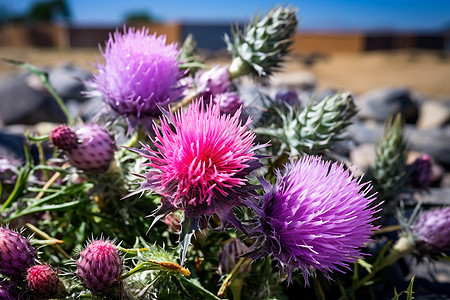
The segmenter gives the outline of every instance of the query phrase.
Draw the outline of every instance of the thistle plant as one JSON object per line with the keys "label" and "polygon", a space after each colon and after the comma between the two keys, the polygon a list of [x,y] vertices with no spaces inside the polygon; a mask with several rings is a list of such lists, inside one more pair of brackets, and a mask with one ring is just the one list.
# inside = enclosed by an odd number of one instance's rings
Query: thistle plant
{"label": "thistle plant", "polygon": [[294,107],[287,106],[287,114],[282,110],[276,107],[275,110],[282,121],[282,126],[273,128],[257,128],[255,132],[268,136],[272,139],[273,143],[279,146],[277,153],[279,155],[286,152],[293,156],[298,156],[304,154],[319,154],[329,150],[334,143],[342,139],[342,135],[351,122],[357,111],[351,95],[347,93],[335,95],[327,98],[317,103],[312,102],[301,111]]}
{"label": "thistle plant", "polygon": [[396,115],[395,117],[389,118],[386,122],[384,133],[381,141],[378,147],[377,153],[373,167],[370,170],[370,178],[373,182],[374,188],[378,193],[378,199],[387,203],[394,201],[399,194],[405,190],[405,184],[407,177],[406,154],[406,145],[404,139],[404,122],[401,115]]}
{"label": "thistle plant", "polygon": [[426,188],[430,184],[432,176],[432,166],[431,159],[428,155],[424,154],[417,158],[414,162],[407,166],[408,169],[407,184],[413,187],[418,188]]}
{"label": "thistle plant", "polygon": [[[350,93],[340,93],[302,107],[296,92],[276,93],[274,101],[255,85],[255,95],[265,104],[243,106],[239,76],[250,74],[264,80],[279,69],[287,54],[296,28],[296,10],[290,7],[276,7],[265,16],[256,16],[241,32],[237,29],[226,40],[233,57],[230,66],[210,66],[199,64],[192,36],[187,38],[181,49],[146,29],[125,28],[110,35],[103,52],[104,62],[97,64],[98,72],[88,84],[92,89],[87,94],[101,96],[109,110],[108,118],[122,116],[128,121],[128,133],[141,126],[149,133],[148,140],[141,128],[127,141],[120,144],[111,137],[125,135],[118,122],[109,122],[108,130],[94,120],[79,126],[52,89],[45,72],[25,63],[13,62],[37,75],[57,101],[67,116],[68,125],[59,125],[47,137],[26,133],[27,142],[36,146],[39,160],[35,162],[26,144],[24,166],[0,158],[0,223],[24,224],[36,234],[30,240],[4,226],[0,228],[0,299],[65,297],[69,299],[220,299],[279,299],[298,298],[300,291],[303,298],[333,298],[342,291],[342,299],[367,299],[356,290],[381,282],[374,276],[382,269],[408,254],[435,255],[448,250],[449,209],[443,208],[428,211],[407,224],[398,241],[391,246],[387,232],[399,230],[399,225],[381,227],[376,224],[383,200],[395,199],[405,184],[423,187],[428,183],[431,165],[428,156],[422,157],[407,168],[404,157],[403,124],[399,116],[389,122],[372,172],[373,184],[381,199],[376,200],[370,183],[358,178],[344,163],[325,161],[317,153],[336,158],[334,143],[346,137],[346,130],[357,111]],[[67,157],[69,164],[60,158],[58,151],[46,152],[48,140]],[[392,200],[389,208],[394,209],[398,202]],[[412,295],[412,282],[406,294]],[[96,235],[106,238],[88,240]]]}
{"label": "thistle plant", "polygon": [[250,74],[260,77],[266,77],[279,70],[281,64],[284,60],[292,42],[291,39],[296,30],[297,22],[296,16],[297,10],[291,7],[286,7],[280,6],[272,9],[264,16],[260,15],[254,16],[250,22],[242,32],[238,28],[232,31],[232,38],[225,34],[225,40],[228,50],[232,55],[233,59],[229,69],[231,78],[235,78],[244,75]]}

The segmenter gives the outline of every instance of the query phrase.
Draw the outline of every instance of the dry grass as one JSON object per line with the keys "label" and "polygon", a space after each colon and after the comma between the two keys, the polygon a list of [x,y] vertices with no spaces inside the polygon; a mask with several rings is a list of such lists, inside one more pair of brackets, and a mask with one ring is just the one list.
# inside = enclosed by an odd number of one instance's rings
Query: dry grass
{"label": "dry grass", "polygon": [[[402,86],[410,88],[429,97],[437,99],[450,98],[450,58],[443,58],[432,52],[410,52],[400,51],[398,52],[373,52],[357,54],[344,53],[331,55],[320,59],[311,66],[307,67],[299,57],[291,57],[285,67],[285,72],[289,72],[302,70],[311,72],[318,78],[319,88],[329,87],[351,91],[355,93],[361,93],[384,86]],[[57,65],[64,62],[70,62],[94,72],[92,64],[100,54],[97,49],[56,50],[48,49],[36,49],[26,48],[20,49],[0,48],[0,57],[22,60],[41,67]],[[11,66],[0,62],[0,78],[10,75],[7,72],[16,70]]]}

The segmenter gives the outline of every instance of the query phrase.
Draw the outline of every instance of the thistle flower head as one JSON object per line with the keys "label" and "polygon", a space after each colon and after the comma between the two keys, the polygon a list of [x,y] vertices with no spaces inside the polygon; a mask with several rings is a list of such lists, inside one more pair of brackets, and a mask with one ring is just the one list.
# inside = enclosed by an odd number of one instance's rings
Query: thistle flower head
{"label": "thistle flower head", "polygon": [[115,247],[111,242],[102,240],[93,240],[80,254],[80,256],[76,263],[77,265],[77,273],[86,287],[93,292],[99,292],[106,291],[116,283],[116,278],[121,275],[122,269],[122,262],[117,249]]}
{"label": "thistle flower head", "polygon": [[422,245],[430,252],[442,251],[450,249],[450,206],[431,210],[422,213],[415,222],[412,227],[412,231]]}
{"label": "thistle flower head", "polygon": [[156,148],[146,146],[141,150],[133,150],[149,160],[146,165],[153,168],[143,176],[145,180],[135,193],[145,190],[152,190],[163,196],[162,202],[170,206],[170,210],[184,210],[186,218],[198,218],[204,215],[209,216],[215,213],[224,221],[232,215],[231,208],[237,205],[242,205],[242,197],[251,197],[250,188],[246,178],[249,173],[260,166],[253,143],[255,136],[253,132],[245,130],[252,119],[243,124],[239,119],[240,109],[233,115],[221,115],[219,105],[210,102],[205,108],[202,100],[193,102],[185,111],[179,111],[174,114],[168,112],[161,120],[161,125],[153,124],[156,137],[152,142]]}
{"label": "thistle flower head", "polygon": [[62,125],[56,127],[50,134],[50,138],[54,145],[63,150],[72,165],[78,169],[87,172],[99,172],[107,170],[111,163],[114,157],[115,145],[114,141],[108,131],[100,125],[94,124],[87,124],[79,127],[73,131],[68,126]]}
{"label": "thistle flower head", "polygon": [[366,196],[370,189],[365,185],[361,185],[341,164],[322,161],[321,157],[305,156],[297,162],[290,161],[284,176],[278,171],[276,185],[270,186],[267,182],[263,182],[266,192],[262,207],[257,209],[259,216],[259,226],[255,231],[260,231],[265,242],[249,255],[256,259],[271,253],[277,261],[282,274],[287,273],[289,280],[294,269],[301,268],[307,285],[310,272],[318,269],[328,277],[333,270],[341,271],[363,254],[359,250],[370,238],[372,232],[375,228],[371,223],[374,219],[373,210],[370,206],[374,198]]}
{"label": "thistle flower head", "polygon": [[5,300],[18,300],[22,299],[14,286],[10,286],[5,282],[0,282],[0,299]]}
{"label": "thistle flower head", "polygon": [[230,75],[227,66],[223,67],[216,66],[206,71],[197,73],[196,79],[197,87],[197,92],[207,99],[212,95],[215,95],[229,91],[231,86],[230,81]]}
{"label": "thistle flower head", "polygon": [[291,39],[295,32],[297,24],[296,14],[296,10],[291,7],[278,6],[269,11],[265,16],[258,15],[252,18],[251,22],[246,26],[241,33],[239,29],[232,31],[233,42],[227,34],[225,37],[228,51],[230,51],[233,57],[229,70],[232,78],[251,73],[256,76],[264,77],[269,75],[278,70],[285,57],[292,42]]}
{"label": "thistle flower head", "polygon": [[300,111],[288,105],[288,112],[275,107],[274,109],[281,119],[282,123],[280,127],[264,128],[258,129],[257,132],[272,137],[274,141],[280,145],[278,155],[286,151],[293,156],[297,156],[303,154],[319,154],[329,149],[336,142],[342,139],[342,134],[347,127],[351,124],[351,121],[357,111],[352,96],[348,93],[343,93],[328,97],[317,103],[312,102],[302,110]]}
{"label": "thistle flower head", "polygon": [[55,271],[48,265],[44,264],[35,265],[27,269],[26,281],[28,289],[37,297],[42,298],[49,299],[55,296],[58,292],[58,290],[62,284]]}
{"label": "thistle flower head", "polygon": [[74,148],[75,148],[78,143],[78,139],[74,131],[72,131],[70,127],[66,125],[58,125],[51,131],[50,136],[49,136],[52,143],[58,148],[62,150],[68,150]]}
{"label": "thistle flower head", "polygon": [[0,227],[0,274],[12,277],[19,277],[25,272],[27,268],[33,264],[37,256],[35,248],[30,244],[29,239],[23,237],[20,233],[12,231],[8,228]]}
{"label": "thistle flower head", "polygon": [[22,162],[18,159],[11,155],[1,155],[0,153],[0,182],[3,183],[12,184],[14,183],[18,173],[18,167],[22,165]]}
{"label": "thistle flower head", "polygon": [[432,165],[430,157],[425,154],[417,158],[413,163],[408,166],[410,171],[408,177],[407,181],[409,185],[419,188],[423,188],[427,187],[430,183],[432,175]]}
{"label": "thistle flower head", "polygon": [[148,130],[151,126],[151,119],[159,115],[160,111],[156,105],[163,106],[178,99],[182,93],[182,89],[177,86],[177,81],[182,75],[179,69],[178,57],[180,53],[175,43],[166,44],[166,36],[158,36],[154,34],[149,34],[149,30],[145,28],[138,30],[134,28],[124,28],[124,34],[117,31],[109,37],[103,55],[106,64],[97,63],[98,72],[92,80],[93,86],[103,97],[106,103],[117,113],[126,117],[131,130],[140,123]]}
{"label": "thistle flower head", "polygon": [[225,92],[225,93],[219,94],[215,96],[213,101],[218,104],[219,104],[221,113],[226,114],[234,114],[243,106],[243,102],[240,98],[237,92]]}

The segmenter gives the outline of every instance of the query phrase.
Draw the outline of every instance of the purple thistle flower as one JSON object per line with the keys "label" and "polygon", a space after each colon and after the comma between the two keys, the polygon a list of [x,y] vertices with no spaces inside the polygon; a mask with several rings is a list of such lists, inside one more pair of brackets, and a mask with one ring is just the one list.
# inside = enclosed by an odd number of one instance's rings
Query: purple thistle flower
{"label": "purple thistle flower", "polygon": [[367,196],[371,188],[365,184],[360,184],[359,180],[352,178],[352,174],[343,168],[342,164],[327,162],[316,156],[305,156],[295,163],[292,159],[284,175],[277,171],[277,183],[273,186],[262,180],[263,185],[266,192],[262,206],[255,208],[259,216],[259,222],[254,230],[264,239],[264,243],[247,255],[255,259],[271,254],[278,262],[281,274],[288,274],[289,281],[293,271],[298,268],[302,270],[306,285],[309,284],[308,275],[316,269],[322,272],[329,278],[329,273],[335,270],[342,272],[342,268],[348,268],[348,264],[353,262],[363,254],[359,249],[369,240],[372,232],[379,227],[375,227],[370,223],[375,219],[373,215],[375,207],[370,206],[374,200],[373,196]]}
{"label": "purple thistle flower", "polygon": [[275,100],[282,103],[288,104],[289,106],[300,105],[300,102],[299,97],[296,91],[294,90],[287,90],[289,91],[284,91],[278,92],[275,96]]}
{"label": "purple thistle flower", "polygon": [[412,227],[412,232],[418,238],[419,246],[423,246],[427,252],[431,252],[442,251],[450,249],[450,207],[444,207],[427,211],[422,213],[415,222]]}
{"label": "purple thistle flower", "polygon": [[113,139],[107,130],[101,126],[96,124],[87,124],[79,127],[73,131],[67,125],[58,125],[50,134],[50,139],[55,146],[63,150],[72,165],[78,169],[87,172],[101,172],[107,170],[114,158],[114,154],[116,147]]}
{"label": "purple thistle flower", "polygon": [[17,178],[18,171],[18,167],[22,165],[22,162],[11,155],[1,155],[0,153],[0,183],[13,184],[15,183],[15,179]]}
{"label": "purple thistle flower", "polygon": [[162,196],[162,205],[157,214],[161,215],[170,211],[183,210],[187,219],[198,219],[203,216],[208,217],[216,213],[221,220],[223,228],[229,222],[241,229],[243,228],[232,211],[232,207],[244,205],[242,199],[249,199],[254,198],[252,191],[256,187],[248,184],[246,176],[252,171],[261,166],[254,150],[259,147],[254,145],[255,133],[246,130],[251,121],[249,118],[244,125],[239,119],[241,111],[239,110],[233,115],[221,115],[219,105],[211,103],[205,107],[202,100],[191,103],[186,111],[177,111],[174,115],[170,112],[160,119],[161,125],[154,124],[154,130],[156,138],[152,140],[156,150],[144,145],[142,150],[131,149],[150,160],[146,165],[152,168],[142,176],[145,180],[134,194],[147,190],[155,191]]}
{"label": "purple thistle flower", "polygon": [[151,119],[161,114],[158,105],[163,106],[179,99],[184,90],[178,86],[178,80],[184,75],[179,69],[178,57],[180,52],[176,43],[166,44],[166,36],[157,36],[156,33],[150,35],[147,27],[140,30],[133,28],[124,29],[123,34],[118,31],[111,35],[102,54],[105,60],[105,64],[98,63],[98,72],[92,80],[93,88],[101,94],[108,105],[117,113],[126,117],[129,125],[129,132],[135,128],[140,122],[146,130],[151,130]]}
{"label": "purple thistle flower", "polygon": [[18,300],[22,299],[15,287],[16,286],[11,286],[9,285],[5,282],[0,282],[0,299],[5,300]]}
{"label": "purple thistle flower", "polygon": [[432,165],[430,157],[425,154],[417,158],[413,163],[409,165],[410,171],[409,175],[408,182],[411,186],[418,188],[423,188],[429,186],[432,176]]}
{"label": "purple thistle flower", "polygon": [[227,92],[225,93],[219,94],[214,97],[214,103],[218,103],[220,105],[220,109],[221,113],[228,114],[233,114],[240,109],[243,105],[243,103],[239,96],[236,92]]}
{"label": "purple thistle flower", "polygon": [[86,287],[93,292],[102,292],[107,290],[113,286],[117,282],[116,278],[121,275],[122,269],[122,263],[118,251],[111,242],[102,240],[94,240],[80,253],[80,256],[76,263],[77,265],[77,273]]}
{"label": "purple thistle flower", "polygon": [[211,95],[215,95],[229,91],[231,86],[230,81],[230,75],[228,70],[228,66],[223,67],[215,66],[208,70],[203,72],[199,72],[196,77],[197,87],[197,92],[205,98],[209,98]]}
{"label": "purple thistle flower", "polygon": [[20,277],[34,262],[37,256],[35,248],[30,244],[29,239],[23,237],[20,233],[12,231],[8,228],[0,227],[0,274],[11,277]]}

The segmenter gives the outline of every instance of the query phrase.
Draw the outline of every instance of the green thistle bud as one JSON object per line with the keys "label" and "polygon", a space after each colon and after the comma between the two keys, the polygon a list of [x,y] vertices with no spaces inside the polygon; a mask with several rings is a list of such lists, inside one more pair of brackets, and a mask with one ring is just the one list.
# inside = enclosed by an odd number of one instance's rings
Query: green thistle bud
{"label": "green thistle bud", "polygon": [[406,145],[404,141],[404,121],[401,115],[399,114],[394,117],[387,120],[383,137],[379,146],[373,168],[370,171],[372,181],[375,189],[378,193],[378,199],[383,200],[387,202],[395,199],[397,195],[404,191],[405,187],[405,183],[407,176],[406,153]]}
{"label": "green thistle bud", "polygon": [[255,132],[271,136],[274,142],[280,143],[280,148],[278,155],[287,151],[293,156],[297,156],[301,154],[319,154],[330,148],[332,144],[341,139],[341,135],[350,123],[357,111],[352,96],[348,93],[344,93],[328,97],[317,103],[312,102],[300,112],[296,112],[294,108],[290,107],[287,114],[279,109],[275,109],[282,120],[282,126],[279,128],[261,129],[255,130]]}
{"label": "green thistle bud", "polygon": [[189,34],[186,38],[181,47],[180,52],[178,59],[179,61],[184,62],[190,62],[195,61],[195,56],[197,49],[197,44],[192,34]]}
{"label": "green thistle bud", "polygon": [[291,38],[295,32],[297,24],[296,13],[296,9],[289,7],[278,6],[273,9],[265,16],[258,15],[254,17],[242,32],[237,28],[232,30],[233,42],[228,35],[225,35],[225,41],[228,49],[233,57],[229,70],[232,78],[235,78],[242,75],[253,74],[260,77],[268,76],[279,69],[284,57],[288,53],[288,49],[292,42]]}

